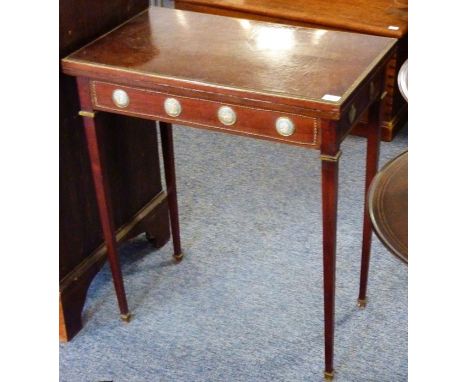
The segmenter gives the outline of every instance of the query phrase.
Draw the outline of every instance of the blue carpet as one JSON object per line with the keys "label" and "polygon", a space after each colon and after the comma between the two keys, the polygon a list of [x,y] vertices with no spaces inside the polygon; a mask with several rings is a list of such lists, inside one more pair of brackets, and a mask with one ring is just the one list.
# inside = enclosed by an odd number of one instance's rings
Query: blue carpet
{"label": "blue carpet", "polygon": [[[120,251],[129,305],[135,317],[129,325],[120,321],[109,269],[106,265],[92,283],[84,311],[84,329],[69,343],[60,345],[60,381],[188,381],[323,381],[323,320],[321,231],[320,164],[318,152],[296,147],[179,127],[174,127],[182,241],[186,257],[176,266],[171,261],[171,243],[156,252],[142,236],[122,246]],[[391,382],[407,380],[407,268],[374,239],[369,285],[369,304],[364,311],[355,307],[358,290],[363,200],[365,139],[351,136],[344,143],[340,170],[335,357],[336,381],[368,381]],[[393,142],[382,144],[381,165],[407,148],[407,135],[405,130]]]}

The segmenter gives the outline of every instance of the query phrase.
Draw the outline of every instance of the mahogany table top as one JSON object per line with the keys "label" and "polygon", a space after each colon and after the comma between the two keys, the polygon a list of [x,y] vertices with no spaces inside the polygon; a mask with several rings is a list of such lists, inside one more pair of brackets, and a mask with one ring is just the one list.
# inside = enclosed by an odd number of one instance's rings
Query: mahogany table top
{"label": "mahogany table top", "polygon": [[292,1],[278,0],[176,0],[177,5],[185,3],[202,7],[224,9],[232,11],[245,12],[269,17],[289,20],[358,32],[400,38],[408,34],[408,0],[296,0]]}
{"label": "mahogany table top", "polygon": [[[372,70],[386,58],[397,40],[392,38],[326,30],[297,27],[155,7],[150,8],[121,26],[74,53],[62,61],[64,71],[70,75],[86,76],[92,73],[94,78],[112,80],[124,76],[126,80],[131,78],[143,85],[154,84],[181,87],[236,96],[259,98],[267,102],[299,105],[301,101],[304,107],[321,107],[340,112],[340,107]],[[337,96],[331,100],[327,99],[327,95]]]}

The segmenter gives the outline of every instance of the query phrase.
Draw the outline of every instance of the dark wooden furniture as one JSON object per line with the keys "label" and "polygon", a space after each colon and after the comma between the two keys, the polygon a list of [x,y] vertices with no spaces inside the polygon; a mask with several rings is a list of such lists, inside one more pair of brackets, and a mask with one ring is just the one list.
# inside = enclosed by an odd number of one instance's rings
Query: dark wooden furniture
{"label": "dark wooden furniture", "polygon": [[[382,140],[391,141],[397,132],[407,122],[407,106],[398,91],[396,79],[399,68],[408,56],[407,48],[408,34],[408,4],[407,0],[300,0],[175,0],[175,8],[180,9],[237,17],[310,27],[349,31],[398,38],[398,43],[394,55],[388,64],[386,71],[386,88],[387,94],[384,101],[382,120]],[[367,133],[366,124],[368,117],[365,113],[362,122],[354,128],[353,133],[363,136]]]}
{"label": "dark wooden furniture", "polygon": [[[77,77],[81,106],[95,178],[102,221],[110,258],[113,264],[115,283],[122,315],[129,315],[113,236],[111,209],[108,197],[110,189],[102,177],[106,172],[99,156],[104,140],[100,135],[102,114],[111,113],[160,121],[175,257],[181,257],[179,235],[171,123],[285,143],[320,150],[322,164],[323,237],[325,340],[325,377],[333,378],[333,361],[338,170],[341,143],[364,112],[369,111],[366,175],[366,190],[377,170],[380,139],[380,113],[386,64],[394,53],[395,39],[368,35],[300,28],[183,11],[152,7],[118,29],[62,60],[63,72]],[[365,212],[363,236],[362,272],[359,302],[364,306],[372,231],[369,217]]]}
{"label": "dark wooden furniture", "polygon": [[[59,269],[60,289],[59,312],[60,323],[59,336],[62,341],[70,340],[82,327],[81,313],[88,288],[94,276],[104,263],[106,251],[103,241],[83,127],[81,119],[77,114],[80,108],[76,85],[73,78],[60,74],[60,264]],[[167,242],[169,235],[167,204],[162,190],[158,163],[156,130],[153,122],[109,114],[101,120],[103,139],[102,154],[107,167],[116,227],[120,228],[117,234],[119,242],[140,232],[148,232],[154,239],[154,244],[158,247]],[[148,7],[148,0],[111,0],[104,2],[85,0],[66,1],[60,0],[60,57],[64,57]]]}
{"label": "dark wooden furniture", "polygon": [[375,232],[384,245],[396,256],[406,263],[408,263],[408,152],[404,152],[385,165],[382,169],[375,177],[369,190],[369,209],[372,223]]}

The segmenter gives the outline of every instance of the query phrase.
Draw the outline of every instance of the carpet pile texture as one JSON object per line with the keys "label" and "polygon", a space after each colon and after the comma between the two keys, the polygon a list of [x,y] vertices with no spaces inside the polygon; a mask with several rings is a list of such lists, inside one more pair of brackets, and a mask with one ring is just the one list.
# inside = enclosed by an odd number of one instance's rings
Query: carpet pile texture
{"label": "carpet pile texture", "polygon": [[[318,152],[292,146],[174,126],[174,133],[182,243],[186,258],[179,264],[172,263],[172,242],[156,251],[142,235],[119,247],[129,305],[134,317],[129,325],[120,321],[109,268],[105,266],[91,284],[84,310],[84,328],[71,342],[60,345],[60,380],[69,382],[96,381],[135,382],[166,381],[202,382],[213,381],[323,381],[323,322],[320,164]],[[363,204],[365,139],[351,136],[343,142],[340,175],[336,293],[335,376],[337,382],[367,381],[392,382],[407,381],[407,267],[387,251],[374,236],[368,293],[368,306],[363,311],[357,308]],[[407,148],[407,134],[405,129],[390,143],[381,143],[381,166]]]}

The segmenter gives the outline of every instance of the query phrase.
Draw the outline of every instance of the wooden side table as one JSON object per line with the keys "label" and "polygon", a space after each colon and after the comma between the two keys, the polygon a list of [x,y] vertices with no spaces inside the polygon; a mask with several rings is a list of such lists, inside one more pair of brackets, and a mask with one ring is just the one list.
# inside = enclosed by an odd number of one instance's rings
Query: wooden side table
{"label": "wooden side table", "polygon": [[[84,123],[102,224],[122,318],[128,321],[129,313],[116,247],[112,214],[104,164],[101,160],[102,137],[100,133],[101,114],[112,113],[159,121],[161,133],[174,252],[177,261],[183,257],[180,242],[172,133],[171,123],[267,140],[320,150],[322,167],[325,368],[325,377],[333,378],[337,203],[338,191],[338,169],[341,143],[362,115],[369,109],[366,172],[366,191],[377,170],[380,139],[380,115],[386,65],[394,53],[396,40],[392,38],[285,26],[198,13],[153,7],[61,61],[64,72],[77,77]],[[362,266],[359,302],[362,307],[365,302],[371,239],[370,217],[365,213],[363,235]]]}
{"label": "wooden side table", "polygon": [[[408,55],[408,0],[402,0],[295,0],[175,0],[175,7],[179,9],[258,20],[270,21],[279,23],[309,27],[348,31],[397,38],[398,42],[394,55],[388,64],[386,71],[386,88],[387,94],[384,100],[382,119],[382,140],[391,141],[397,132],[407,122],[407,106],[398,91],[396,79],[398,71]],[[360,123],[353,129],[353,133],[363,136],[367,133],[366,123],[369,116],[364,114]]]}

